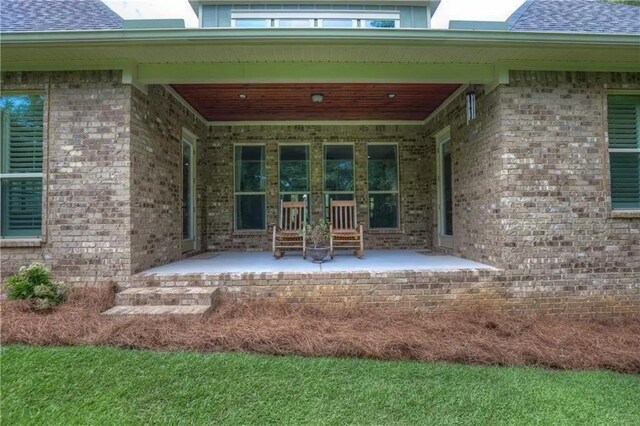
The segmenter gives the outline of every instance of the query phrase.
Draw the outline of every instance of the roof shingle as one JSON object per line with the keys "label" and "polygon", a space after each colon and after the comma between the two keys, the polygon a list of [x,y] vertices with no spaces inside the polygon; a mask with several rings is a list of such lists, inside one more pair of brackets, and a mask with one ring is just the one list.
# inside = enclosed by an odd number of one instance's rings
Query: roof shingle
{"label": "roof shingle", "polygon": [[99,0],[0,0],[0,31],[6,32],[57,31],[118,29],[123,28],[123,19]]}
{"label": "roof shingle", "polygon": [[599,0],[527,0],[507,19],[507,28],[512,31],[571,32],[620,33],[640,34],[640,7],[621,4],[614,4]]}

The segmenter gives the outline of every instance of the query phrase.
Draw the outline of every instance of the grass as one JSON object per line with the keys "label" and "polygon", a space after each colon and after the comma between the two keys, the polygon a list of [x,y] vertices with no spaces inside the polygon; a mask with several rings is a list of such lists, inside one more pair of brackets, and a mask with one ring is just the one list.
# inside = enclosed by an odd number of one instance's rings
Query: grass
{"label": "grass", "polygon": [[10,345],[1,349],[1,404],[2,424],[232,424],[532,424],[640,424],[640,377],[605,371],[564,371],[533,368],[467,366],[451,364],[335,358],[310,358],[229,353],[156,352],[97,347],[41,347]]}

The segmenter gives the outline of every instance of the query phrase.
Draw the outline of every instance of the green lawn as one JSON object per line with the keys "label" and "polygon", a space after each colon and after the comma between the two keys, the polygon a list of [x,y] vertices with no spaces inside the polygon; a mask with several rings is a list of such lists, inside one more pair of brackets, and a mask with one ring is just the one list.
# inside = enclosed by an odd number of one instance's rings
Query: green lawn
{"label": "green lawn", "polygon": [[35,424],[219,424],[452,424],[456,423],[495,424],[640,424],[640,377],[607,372],[565,372],[531,368],[477,367],[460,365],[345,359],[282,357],[226,353],[164,353],[92,347],[46,348],[21,346],[4,346],[1,357],[1,405],[2,425]]}

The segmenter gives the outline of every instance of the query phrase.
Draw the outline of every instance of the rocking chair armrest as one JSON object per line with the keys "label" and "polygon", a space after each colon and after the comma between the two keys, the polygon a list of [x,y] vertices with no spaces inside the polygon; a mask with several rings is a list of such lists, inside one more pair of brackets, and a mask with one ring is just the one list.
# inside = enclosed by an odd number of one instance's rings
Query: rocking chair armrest
{"label": "rocking chair armrest", "polygon": [[281,229],[278,224],[274,223],[270,223],[268,226],[268,228],[274,228],[274,226],[277,230],[281,230]]}

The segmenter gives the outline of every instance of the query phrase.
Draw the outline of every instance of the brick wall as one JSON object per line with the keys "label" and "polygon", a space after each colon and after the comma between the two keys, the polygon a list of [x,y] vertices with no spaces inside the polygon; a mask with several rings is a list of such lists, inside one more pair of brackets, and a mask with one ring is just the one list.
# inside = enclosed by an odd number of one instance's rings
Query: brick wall
{"label": "brick wall", "polygon": [[[131,134],[131,234],[132,268],[133,273],[166,263],[178,260],[182,257],[182,138],[183,128],[191,132],[199,139],[196,143],[196,159],[201,163],[196,165],[196,181],[199,186],[206,182],[205,168],[201,167],[203,157],[202,149],[207,130],[205,123],[178,100],[162,86],[150,86],[148,95],[133,88],[132,101]],[[198,190],[196,199],[197,217],[197,229],[203,234],[198,236],[197,250],[204,245],[205,224],[202,220],[205,204],[202,192]]]}
{"label": "brick wall", "polygon": [[[444,127],[450,124],[453,148],[454,226],[454,254],[505,268],[493,281],[510,286],[509,298],[517,299],[517,305],[541,312],[557,313],[564,310],[576,312],[609,312],[613,309],[640,311],[640,216],[613,217],[610,207],[606,117],[606,94],[608,89],[640,89],[640,74],[605,73],[511,72],[511,83],[488,94],[478,93],[478,118],[467,125],[464,115],[464,98],[462,94],[427,124],[427,138]],[[430,189],[431,203],[435,204],[435,191]]]}
{"label": "brick wall", "polygon": [[367,248],[430,248],[434,246],[436,197],[435,133],[448,124],[451,128],[454,178],[454,254],[500,267],[504,270],[478,278],[483,285],[475,285],[473,276],[446,285],[447,276],[352,276],[362,287],[303,279],[298,285],[267,276],[229,284],[230,289],[244,288],[243,294],[282,297],[292,301],[335,302],[365,302],[425,307],[440,310],[450,306],[499,306],[538,312],[580,314],[640,311],[640,217],[614,218],[610,210],[606,132],[606,89],[640,89],[640,74],[512,72],[511,83],[486,94],[478,87],[478,118],[466,125],[463,96],[453,101],[424,126],[243,126],[206,128],[195,116],[161,87],[151,87],[148,96],[121,83],[119,72],[3,73],[3,90],[41,90],[46,96],[44,238],[38,246],[22,247],[3,240],[0,255],[2,277],[35,260],[50,264],[57,278],[76,285],[97,285],[112,281],[126,285],[132,272],[181,258],[181,177],[180,136],[183,126],[202,138],[197,145],[198,216],[201,248],[220,250],[269,250],[270,239],[267,233],[248,235],[233,232],[233,143],[257,142],[267,144],[267,222],[276,222],[278,198],[277,143],[310,143],[312,163],[312,214],[319,218],[322,204],[322,143],[356,143],[356,196],[360,219],[366,223],[366,142],[395,142],[399,143],[401,232],[367,234]]}
{"label": "brick wall", "polygon": [[500,270],[420,271],[404,270],[383,272],[365,271],[343,272],[287,272],[159,275],[137,275],[132,278],[131,286],[208,286],[219,287],[226,298],[241,300],[257,298],[284,301],[288,303],[343,307],[362,305],[395,309],[418,310],[435,313],[454,312],[479,312],[537,314],[581,318],[609,318],[619,316],[631,316],[640,317],[640,297],[629,290],[631,281],[627,276],[626,283],[606,292],[594,291],[583,286],[567,286],[554,281],[538,287],[512,276],[509,272]]}
{"label": "brick wall", "polygon": [[3,91],[20,90],[32,90],[45,92],[45,148],[43,214],[44,233],[41,247],[20,248],[4,246],[1,250],[1,273],[4,278],[22,265],[37,260],[46,262],[53,270],[57,278],[76,285],[96,285],[112,281],[127,281],[130,275],[129,156],[130,87],[120,84],[120,72],[87,72],[53,73],[2,73]]}
{"label": "brick wall", "polygon": [[552,73],[512,72],[510,86],[500,88],[501,112],[503,119],[503,168],[507,174],[507,187],[502,198],[504,247],[502,256],[505,268],[543,276],[575,277],[577,281],[590,281],[591,277],[617,273],[635,277],[640,284],[640,218],[611,218],[607,143],[606,89],[640,89],[640,74],[592,73]]}
{"label": "brick wall", "polygon": [[[477,118],[467,125],[465,95],[462,94],[437,113],[425,126],[426,142],[429,153],[426,169],[432,171],[425,194],[429,204],[435,211],[437,207],[436,140],[435,135],[449,125],[450,131],[452,156],[453,192],[453,230],[454,254],[467,258],[497,266],[502,266],[501,215],[501,198],[505,185],[503,176],[501,127],[502,123],[499,108],[499,91],[494,91],[486,95],[482,87],[477,87]],[[438,244],[438,232],[437,213],[430,216],[430,229],[436,249],[443,250]]]}
{"label": "brick wall", "polygon": [[[205,124],[161,86],[151,86],[148,95],[121,83],[120,72],[99,72],[31,73],[6,73],[2,75],[3,91],[37,90],[45,93],[45,148],[43,212],[43,236],[41,244],[4,241],[0,250],[1,274],[3,279],[23,265],[36,261],[45,263],[52,268],[56,278],[75,285],[99,285],[106,282],[126,283],[132,273],[181,258],[182,226],[181,195],[182,162],[181,153],[181,136],[183,126],[203,140],[206,135]],[[205,202],[197,199],[199,240],[200,246],[205,241],[203,215]],[[197,182],[204,182],[204,177],[197,176]]]}
{"label": "brick wall", "polygon": [[207,204],[207,240],[209,250],[271,250],[271,235],[267,232],[234,232],[233,171],[233,147],[235,143],[266,143],[267,205],[267,223],[277,223],[279,197],[278,188],[278,144],[309,144],[311,163],[311,206],[312,222],[322,217],[323,195],[323,143],[353,143],[355,147],[355,189],[358,219],[366,225],[368,221],[367,190],[367,142],[398,143],[400,168],[400,229],[396,231],[378,231],[370,230],[366,232],[366,248],[372,249],[397,248],[431,248],[431,237],[427,224],[431,222],[432,208],[424,194],[435,170],[424,167],[429,153],[424,141],[424,134],[421,126],[363,126],[345,125],[341,126],[242,126],[212,127],[203,154],[204,167],[207,171],[205,189]]}

